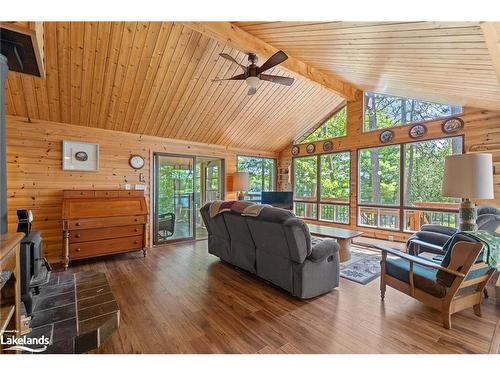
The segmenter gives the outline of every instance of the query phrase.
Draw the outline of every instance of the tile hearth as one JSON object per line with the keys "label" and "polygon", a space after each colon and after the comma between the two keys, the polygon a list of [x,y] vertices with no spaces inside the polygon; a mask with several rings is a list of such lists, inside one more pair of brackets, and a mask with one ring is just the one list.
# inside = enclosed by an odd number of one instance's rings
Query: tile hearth
{"label": "tile hearth", "polygon": [[120,316],[120,310],[104,274],[92,271],[76,273],[66,271],[52,274],[49,282],[34,299],[34,306],[31,324],[32,331],[25,336],[32,338],[44,336],[50,336],[50,344],[44,354],[51,353],[83,353],[99,347],[119,326]]}

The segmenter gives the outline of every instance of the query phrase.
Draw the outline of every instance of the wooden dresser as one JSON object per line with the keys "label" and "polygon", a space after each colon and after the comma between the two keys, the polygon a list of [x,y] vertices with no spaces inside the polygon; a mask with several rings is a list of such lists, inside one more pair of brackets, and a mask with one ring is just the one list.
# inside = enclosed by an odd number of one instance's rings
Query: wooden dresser
{"label": "wooden dresser", "polygon": [[64,267],[67,268],[70,260],[95,257],[112,254],[135,251],[142,251],[146,257],[147,218],[148,214],[144,191],[132,190],[64,190],[63,195],[63,210],[62,214],[64,243],[62,256]]}

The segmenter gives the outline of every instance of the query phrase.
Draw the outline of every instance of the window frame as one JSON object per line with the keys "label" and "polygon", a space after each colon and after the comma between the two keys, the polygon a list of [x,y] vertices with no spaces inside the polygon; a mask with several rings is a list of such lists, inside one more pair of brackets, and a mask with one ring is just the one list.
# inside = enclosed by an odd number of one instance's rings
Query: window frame
{"label": "window frame", "polygon": [[[293,142],[294,145],[306,144],[325,141],[331,139],[335,139],[345,137],[347,136],[348,128],[348,119],[347,102],[343,106],[335,110],[326,117],[325,119],[321,121],[319,125],[314,128],[309,134],[300,137]],[[338,113],[345,108],[346,114],[345,134],[333,137],[328,137],[323,139],[319,139],[314,141],[305,141],[306,137],[307,138],[316,131],[328,122],[332,118],[338,114]]]}
{"label": "window frame", "polygon": [[[365,130],[365,120],[366,98],[366,92],[400,98],[401,98],[437,104],[448,105],[445,103],[440,103],[430,102],[413,98],[402,96],[398,96],[390,95],[382,93],[370,91],[364,91],[363,95],[362,123],[361,125],[363,133],[370,133],[392,129],[398,128],[404,126],[408,126],[425,123],[433,121],[445,121],[445,120],[463,115],[464,111],[463,110],[464,106],[461,106],[461,112],[447,116],[443,116],[431,119],[426,120],[414,121],[402,124],[399,124],[391,127],[369,130]],[[408,143],[414,143],[413,142],[406,142]],[[441,138],[447,138],[447,136]]]}
{"label": "window frame", "polygon": [[[261,168],[261,192],[264,191],[276,191],[277,187],[278,180],[277,169],[277,159],[272,157],[257,156],[253,155],[243,154],[237,154],[236,157],[236,171],[239,172],[246,172],[244,171],[239,170],[239,164],[238,162],[240,157],[247,158],[259,159],[264,160],[271,160],[273,163],[273,175],[274,173],[272,184],[272,190],[263,190],[265,177],[264,170],[264,168]],[[261,199],[257,200],[260,201]]]}
{"label": "window frame", "polygon": [[[357,226],[389,231],[407,233],[413,233],[413,231],[405,229],[405,211],[409,210],[437,212],[454,213],[458,213],[458,209],[451,209],[433,208],[409,206],[405,204],[406,200],[404,195],[405,177],[406,168],[405,167],[406,162],[405,157],[405,145],[429,141],[433,141],[445,139],[458,138],[462,138],[462,154],[465,154],[465,137],[462,133],[457,135],[446,135],[442,137],[431,138],[429,139],[413,140],[408,142],[398,143],[387,145],[388,146],[398,145],[400,148],[400,180],[399,205],[365,204],[360,202],[360,159],[359,155],[362,150],[377,148],[386,146],[379,146],[365,147],[357,149],[357,166],[356,181],[357,185],[356,212],[356,220]],[[360,216],[359,212],[362,207],[382,209],[399,209],[399,221],[400,225],[399,229],[387,228],[377,226],[372,226],[360,224]]]}
{"label": "window frame", "polygon": [[[352,158],[353,150],[341,150],[333,152],[308,155],[294,156],[292,158],[292,166],[291,170],[292,176],[292,185],[294,212],[295,210],[295,203],[308,203],[316,205],[316,217],[312,218],[302,217],[305,219],[328,223],[334,223],[340,225],[350,225],[351,221],[351,214],[352,210],[350,202],[352,193],[351,189],[352,183],[352,176],[351,172],[352,168]],[[347,202],[342,202],[322,201],[321,190],[322,185],[321,180],[321,155],[337,154],[340,153],[349,153],[349,198]],[[316,188],[316,195],[315,199],[295,199],[295,160],[307,157],[316,157],[316,177],[317,181]],[[344,223],[333,220],[327,220],[321,219],[321,204],[326,205],[330,205],[347,206],[349,209],[348,221]]]}

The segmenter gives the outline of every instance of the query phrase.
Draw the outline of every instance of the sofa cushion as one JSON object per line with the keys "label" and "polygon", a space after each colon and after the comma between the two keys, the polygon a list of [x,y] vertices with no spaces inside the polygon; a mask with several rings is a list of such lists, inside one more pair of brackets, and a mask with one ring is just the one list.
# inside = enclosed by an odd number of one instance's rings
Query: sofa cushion
{"label": "sofa cushion", "polygon": [[445,235],[449,237],[453,235],[459,231],[456,228],[448,227],[440,225],[429,224],[425,224],[421,226],[420,231],[421,232],[430,232],[439,233]]}
{"label": "sofa cushion", "polygon": [[444,234],[436,232],[426,231],[421,231],[416,233],[415,232],[415,237],[420,240],[426,242],[436,245],[440,246],[442,247],[450,237],[449,235]]}
{"label": "sofa cushion", "polygon": [[[436,276],[437,272],[433,269],[414,264],[414,283],[415,287],[424,291],[436,297],[441,298],[445,296],[447,291],[447,288],[439,283]],[[391,276],[399,280],[409,284],[409,263],[407,260],[399,258],[387,258],[386,263],[386,273]]]}

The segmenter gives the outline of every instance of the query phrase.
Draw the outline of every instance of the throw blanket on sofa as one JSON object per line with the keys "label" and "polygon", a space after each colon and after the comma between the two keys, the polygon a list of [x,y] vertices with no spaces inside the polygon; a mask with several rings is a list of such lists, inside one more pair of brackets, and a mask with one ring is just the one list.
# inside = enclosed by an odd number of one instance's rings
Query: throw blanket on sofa
{"label": "throw blanket on sofa", "polygon": [[255,217],[259,216],[264,207],[270,207],[269,205],[265,204],[252,204],[254,205],[247,206],[242,213],[242,216],[246,216]]}
{"label": "throw blanket on sofa", "polygon": [[236,213],[243,214],[245,210],[249,207],[254,205],[254,203],[247,201],[222,201],[218,200],[211,203],[209,210],[209,214],[211,218],[216,217],[219,213],[231,211]]}

